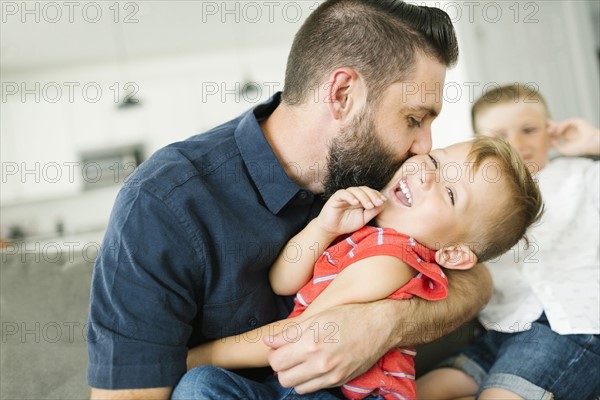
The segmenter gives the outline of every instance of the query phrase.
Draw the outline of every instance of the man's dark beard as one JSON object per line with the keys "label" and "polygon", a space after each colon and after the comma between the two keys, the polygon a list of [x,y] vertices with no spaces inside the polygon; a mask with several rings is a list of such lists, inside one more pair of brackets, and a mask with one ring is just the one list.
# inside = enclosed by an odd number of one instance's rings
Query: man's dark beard
{"label": "man's dark beard", "polygon": [[347,126],[343,128],[338,136],[332,141],[329,151],[327,162],[327,173],[324,180],[324,196],[328,198],[339,189],[355,186],[368,186],[378,190],[382,190],[408,156],[400,159],[382,143],[377,134],[374,122],[367,109]]}

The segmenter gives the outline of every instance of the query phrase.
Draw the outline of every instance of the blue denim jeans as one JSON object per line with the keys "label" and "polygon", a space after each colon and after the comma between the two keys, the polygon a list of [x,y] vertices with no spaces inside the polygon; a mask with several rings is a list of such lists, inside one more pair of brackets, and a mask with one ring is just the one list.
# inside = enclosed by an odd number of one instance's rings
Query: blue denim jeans
{"label": "blue denim jeans", "polygon": [[543,399],[572,400],[595,399],[600,395],[600,337],[596,335],[561,335],[551,330],[544,313],[540,318],[533,323],[530,330],[516,333],[504,333],[490,330],[478,338],[474,344],[461,351],[459,355],[443,362],[441,366],[447,366],[460,369],[472,377],[479,386],[479,392],[489,387],[500,387],[514,392],[526,399]]}
{"label": "blue denim jeans", "polygon": [[245,378],[230,371],[215,366],[200,366],[187,372],[174,389],[171,399],[176,400],[220,400],[224,399],[231,400],[266,399],[272,400],[282,399],[325,400],[336,400],[340,398],[328,390],[322,390],[314,393],[301,395],[297,394],[293,388],[283,388],[275,376],[271,376],[264,382],[258,382]]}

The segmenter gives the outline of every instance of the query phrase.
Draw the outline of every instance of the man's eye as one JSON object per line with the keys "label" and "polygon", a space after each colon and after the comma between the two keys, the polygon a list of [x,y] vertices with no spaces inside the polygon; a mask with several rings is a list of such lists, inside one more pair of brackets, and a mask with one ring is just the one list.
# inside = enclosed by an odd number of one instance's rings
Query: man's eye
{"label": "man's eye", "polygon": [[419,128],[421,125],[421,121],[416,119],[413,117],[409,117],[409,126],[412,128]]}
{"label": "man's eye", "polygon": [[428,156],[431,160],[436,170],[437,168],[438,170],[438,165],[439,167],[437,160],[429,154],[428,155]]}
{"label": "man's eye", "polygon": [[446,188],[451,201],[452,205],[455,205],[455,199],[454,194],[451,188]]}
{"label": "man's eye", "polygon": [[523,130],[525,134],[530,134],[535,132],[537,130],[534,128],[526,128]]}

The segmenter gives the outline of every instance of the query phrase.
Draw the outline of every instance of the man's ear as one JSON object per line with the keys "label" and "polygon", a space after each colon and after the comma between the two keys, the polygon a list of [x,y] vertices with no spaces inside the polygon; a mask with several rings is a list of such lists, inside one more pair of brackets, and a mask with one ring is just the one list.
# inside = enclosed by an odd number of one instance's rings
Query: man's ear
{"label": "man's ear", "polygon": [[464,270],[472,268],[477,262],[477,256],[469,247],[463,244],[454,244],[442,248],[437,251],[435,255],[435,259],[438,264],[445,268],[451,269]]}
{"label": "man's ear", "polygon": [[343,67],[337,69],[331,74],[330,78],[326,84],[326,97],[325,101],[328,105],[330,113],[334,119],[339,120],[343,119],[349,115],[353,108],[361,107],[361,103],[366,102],[366,89],[364,86],[364,82],[356,71],[350,68]]}

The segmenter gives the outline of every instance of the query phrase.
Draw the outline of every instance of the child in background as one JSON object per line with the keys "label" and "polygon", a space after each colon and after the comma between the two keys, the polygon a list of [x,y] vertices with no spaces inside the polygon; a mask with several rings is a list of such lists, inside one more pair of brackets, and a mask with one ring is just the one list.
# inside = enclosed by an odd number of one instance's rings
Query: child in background
{"label": "child in background", "polygon": [[[199,385],[193,398],[211,398],[212,389],[221,394],[228,392],[231,398],[284,398],[294,390],[282,387],[274,376],[267,386],[240,377],[225,369],[268,366],[268,347],[260,340],[326,309],[342,304],[374,301],[386,298],[401,300],[416,296],[431,300],[443,299],[447,292],[447,279],[440,266],[451,269],[465,269],[503,253],[523,237],[527,227],[539,218],[542,206],[539,190],[516,152],[504,141],[490,138],[478,138],[471,142],[461,143],[410,158],[399,170],[381,193],[367,187],[353,188],[336,192],[327,202],[318,217],[288,243],[270,271],[272,289],[282,296],[296,293],[295,308],[289,319],[268,325],[248,333],[211,342],[189,352],[188,368],[200,365],[212,365],[220,367],[200,367],[187,374],[195,382],[210,382],[212,385]],[[364,374],[342,386],[345,397],[357,399],[372,395],[386,399],[415,398],[413,349],[393,349]],[[315,244],[322,250],[337,237],[352,232],[322,252],[316,249]],[[376,226],[365,226],[374,217]],[[500,238],[496,236],[497,231],[508,232]],[[335,340],[335,326],[331,338]]]}
{"label": "child in background", "polygon": [[563,155],[600,155],[600,131],[581,119],[572,119],[562,122],[550,122],[547,106],[541,95],[531,87],[515,84],[492,90],[475,103],[472,110],[473,127],[477,134],[505,138],[519,153],[538,181],[545,203],[544,218],[527,233],[535,245],[532,252],[526,252],[518,245],[496,261],[488,263],[494,282],[494,293],[489,304],[478,317],[488,331],[471,346],[442,364],[447,367],[433,371],[418,380],[419,398],[431,400],[475,396],[479,399],[591,399],[600,394],[600,260],[599,256],[600,230],[600,164],[589,159],[560,157],[550,160],[549,151],[553,148]]}

